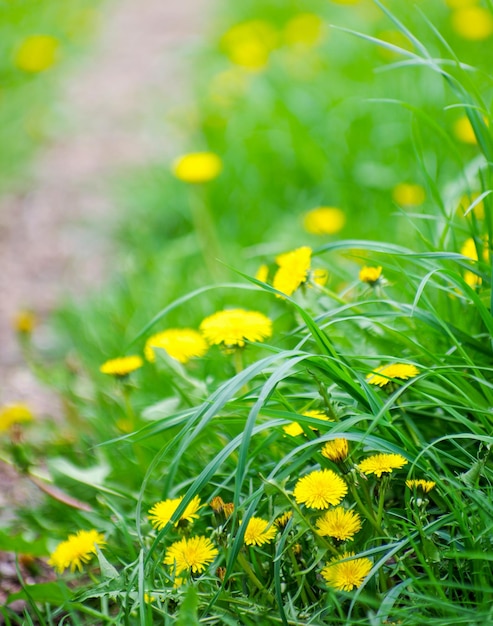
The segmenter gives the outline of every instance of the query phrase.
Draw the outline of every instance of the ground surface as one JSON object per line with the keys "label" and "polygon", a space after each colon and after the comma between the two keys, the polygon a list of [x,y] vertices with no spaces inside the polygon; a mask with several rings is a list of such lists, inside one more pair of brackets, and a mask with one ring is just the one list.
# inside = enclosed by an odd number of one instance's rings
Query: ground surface
{"label": "ground surface", "polygon": [[[110,193],[110,180],[125,168],[148,163],[165,163],[181,147],[182,137],[165,123],[167,112],[190,100],[190,54],[204,35],[207,11],[212,0],[145,0],[120,0],[106,3],[102,11],[100,26],[90,50],[83,59],[73,64],[62,85],[56,108],[62,122],[51,142],[36,156],[29,188],[0,201],[0,405],[11,402],[26,402],[37,416],[56,416],[59,411],[58,399],[38,383],[25,365],[12,328],[12,319],[20,309],[31,308],[41,321],[36,333],[36,342],[50,341],[43,331],[43,322],[65,293],[81,294],[97,288],[103,277],[113,271],[107,225],[118,210]],[[32,496],[32,488],[24,481],[18,479],[8,467],[0,462],[0,524],[8,520],[12,506]]]}

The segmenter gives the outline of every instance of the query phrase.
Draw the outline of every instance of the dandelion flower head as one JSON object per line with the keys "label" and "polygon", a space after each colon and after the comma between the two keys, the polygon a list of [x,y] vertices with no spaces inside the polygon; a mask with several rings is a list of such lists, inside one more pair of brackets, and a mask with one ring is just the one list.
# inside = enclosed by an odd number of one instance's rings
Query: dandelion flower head
{"label": "dandelion flower head", "polygon": [[309,211],[304,215],[303,222],[303,226],[307,232],[316,235],[332,235],[341,231],[346,222],[346,218],[345,214],[340,208],[334,207],[319,207]]}
{"label": "dandelion flower head", "polygon": [[215,548],[210,539],[202,536],[193,536],[195,537],[185,538],[172,544],[168,549],[165,556],[164,564],[174,566],[175,570],[175,575],[179,576],[182,572],[187,571],[196,574],[201,573],[205,570],[206,566],[210,564],[218,554],[218,550]]}
{"label": "dandelion flower head", "polygon": [[276,256],[276,262],[279,267],[274,276],[273,283],[274,288],[288,296],[292,295],[296,289],[307,281],[311,263],[312,248],[304,246],[289,252]]}
{"label": "dandelion flower head", "polygon": [[319,15],[311,13],[300,13],[292,18],[286,23],[283,34],[285,43],[290,46],[314,46],[321,40],[323,33],[323,22]]}
{"label": "dandelion flower head", "polygon": [[274,523],[277,528],[281,530],[285,528],[292,517],[292,511],[287,511],[289,512],[284,513],[275,519]]}
{"label": "dandelion flower head", "polygon": [[36,317],[32,311],[22,310],[18,312],[13,321],[13,326],[15,331],[22,334],[27,335],[32,333],[36,325],[37,321]]}
{"label": "dandelion flower head", "polygon": [[222,167],[222,162],[218,155],[211,152],[197,152],[183,155],[177,158],[172,165],[172,171],[175,177],[184,182],[198,184],[208,182],[216,178],[221,173]]}
{"label": "dandelion flower head", "polygon": [[301,504],[305,504],[307,507],[317,509],[325,509],[332,505],[338,505],[347,493],[348,488],[343,479],[331,470],[326,469],[314,471],[298,480],[295,486],[293,493],[296,501]]}
{"label": "dandelion flower head", "polygon": [[359,281],[370,284],[372,286],[376,284],[380,279],[382,275],[382,266],[375,267],[365,266],[360,269],[359,275]]}
{"label": "dandelion flower head", "polygon": [[275,29],[268,22],[260,20],[250,20],[233,26],[221,37],[221,44],[228,57],[234,64],[251,71],[258,71],[263,69],[268,63],[270,54],[276,47],[278,38]]}
{"label": "dandelion flower head", "polygon": [[81,530],[76,533],[69,535],[67,539],[59,544],[50,556],[48,562],[56,571],[60,573],[69,568],[72,572],[77,568],[80,572],[82,569],[82,565],[88,562],[96,552],[96,546],[103,547],[105,543],[104,535],[94,530]]}
{"label": "dandelion flower head", "polygon": [[268,521],[258,517],[251,517],[248,521],[244,537],[244,543],[247,545],[253,545],[260,546],[266,543],[270,543],[277,533],[277,529],[275,525],[270,525]]}
{"label": "dandelion flower head", "polygon": [[0,408],[0,432],[9,430],[14,424],[26,423],[33,421],[33,414],[27,405],[22,403],[7,404]]}
{"label": "dandelion flower head", "polygon": [[478,6],[470,6],[458,9],[452,13],[451,20],[453,29],[461,38],[471,41],[481,41],[490,37],[493,33],[493,18],[490,11],[485,8]]}
{"label": "dandelion flower head", "polygon": [[338,438],[328,442],[322,447],[321,453],[324,457],[337,463],[343,461],[347,458],[349,452],[349,448],[347,439],[342,438]]}
{"label": "dandelion flower head", "polygon": [[456,120],[453,126],[454,133],[457,138],[462,142],[468,144],[477,144],[477,140],[475,132],[473,127],[468,117],[465,115]]}
{"label": "dandelion flower head", "polygon": [[265,264],[261,264],[263,265],[260,265],[255,275],[255,278],[260,281],[266,283],[268,279],[269,269],[267,265]]}
{"label": "dandelion flower head", "polygon": [[[178,498],[161,501],[155,504],[149,511],[149,519],[151,523],[158,531],[165,527],[182,501],[183,500],[183,496]],[[200,517],[197,513],[201,506],[200,500],[199,496],[195,496],[186,507],[175,525],[185,522],[192,522]]]}
{"label": "dandelion flower head", "polygon": [[343,541],[353,538],[356,533],[360,530],[362,526],[361,519],[357,512],[351,510],[347,510],[339,506],[325,512],[323,516],[317,520],[316,524],[317,532],[322,536],[329,536],[337,539]]}
{"label": "dandelion flower head", "polygon": [[355,554],[351,552],[346,552],[340,557],[336,557],[322,569],[321,574],[329,586],[341,591],[350,591],[355,588],[359,588],[371,570],[372,566],[372,562],[367,558],[359,558],[351,559]]}
{"label": "dandelion flower head", "polygon": [[59,54],[59,42],[54,36],[36,34],[26,37],[21,43],[15,55],[14,60],[16,67],[25,72],[32,73],[36,73],[44,71],[50,68],[57,62]]}
{"label": "dandelion flower head", "polygon": [[394,201],[401,206],[420,206],[425,201],[425,192],[422,186],[417,184],[401,183],[394,187],[392,194]]}
{"label": "dandelion flower head", "polygon": [[184,364],[194,357],[203,357],[208,350],[208,346],[202,335],[197,331],[185,328],[183,329],[169,329],[153,335],[147,341],[144,350],[145,358],[153,363],[156,359],[155,349],[163,349],[172,358]]}
{"label": "dandelion flower head", "polygon": [[246,341],[257,342],[261,342],[272,335],[272,321],[260,312],[241,309],[228,309],[216,313],[204,319],[200,325],[200,330],[209,344],[214,345],[224,344],[227,347],[243,347]]}
{"label": "dandelion flower head", "polygon": [[371,384],[383,387],[389,383],[393,379],[407,380],[418,375],[419,371],[417,367],[411,364],[393,363],[394,364],[384,365],[377,368],[365,378]]}
{"label": "dandelion flower head", "polygon": [[424,493],[428,493],[434,488],[436,484],[434,481],[430,481],[422,479],[410,479],[406,481],[406,486],[410,489],[422,490]]}
{"label": "dandelion flower head", "polygon": [[[294,421],[287,425],[283,426],[284,432],[289,435],[294,437],[304,433],[302,426],[298,422]],[[333,421],[326,414],[321,411],[316,409],[312,409],[304,412],[302,416],[310,417],[324,421]],[[310,429],[316,430],[316,427],[310,425]]]}
{"label": "dandelion flower head", "polygon": [[132,355],[131,356],[121,357],[109,360],[104,363],[100,366],[100,370],[102,373],[119,377],[124,377],[143,366],[143,360],[140,356]]}
{"label": "dandelion flower head", "polygon": [[367,475],[374,474],[379,478],[384,473],[390,473],[395,469],[399,469],[408,463],[407,459],[401,455],[392,453],[387,454],[385,453],[382,453],[371,456],[359,463],[358,467],[360,471]]}

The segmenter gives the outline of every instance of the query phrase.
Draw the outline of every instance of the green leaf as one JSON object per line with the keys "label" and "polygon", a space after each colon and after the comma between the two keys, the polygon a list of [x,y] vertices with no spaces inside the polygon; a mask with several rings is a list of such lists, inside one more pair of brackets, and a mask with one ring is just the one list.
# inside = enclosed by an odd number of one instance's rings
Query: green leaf
{"label": "green leaf", "polygon": [[194,586],[189,586],[182,604],[176,624],[178,626],[199,626],[198,611],[198,597],[197,592]]}
{"label": "green leaf", "polygon": [[96,546],[97,554],[102,576],[107,579],[114,579],[119,577],[119,573],[113,565],[111,565],[97,545]]}
{"label": "green leaf", "polygon": [[26,589],[9,595],[6,602],[8,604],[17,600],[30,600],[58,605],[63,605],[71,596],[71,591],[60,581],[55,582],[41,583],[30,585],[26,585]]}
{"label": "green leaf", "polygon": [[20,535],[11,535],[0,529],[0,550],[23,554],[27,554],[38,557],[48,555],[49,551],[46,545],[46,538],[35,540],[28,540]]}

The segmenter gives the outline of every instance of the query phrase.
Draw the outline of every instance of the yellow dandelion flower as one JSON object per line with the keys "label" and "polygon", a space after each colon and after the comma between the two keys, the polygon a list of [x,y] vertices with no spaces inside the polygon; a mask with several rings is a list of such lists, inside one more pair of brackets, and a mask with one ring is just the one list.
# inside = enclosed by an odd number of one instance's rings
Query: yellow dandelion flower
{"label": "yellow dandelion flower", "polygon": [[224,344],[227,347],[243,347],[246,341],[255,342],[261,342],[268,338],[272,335],[272,321],[260,312],[240,309],[228,309],[216,313],[204,319],[200,325],[200,330],[209,344],[214,345]]}
{"label": "yellow dandelion flower", "polygon": [[266,264],[262,264],[258,269],[255,275],[255,278],[260,281],[266,283],[268,279],[269,268]]}
{"label": "yellow dandelion flower", "polygon": [[27,405],[22,403],[7,404],[0,408],[0,432],[8,430],[15,424],[31,422],[33,419],[33,414]]}
{"label": "yellow dandelion flower", "polygon": [[[182,501],[183,500],[183,496],[175,499],[169,499],[156,503],[149,511],[149,519],[151,523],[158,531],[165,527]],[[200,499],[199,496],[195,496],[186,507],[179,519],[175,524],[176,527],[178,524],[187,522],[192,523],[194,520],[199,518],[198,511],[201,507]]]}
{"label": "yellow dandelion flower", "polygon": [[483,201],[478,202],[473,208],[472,210],[469,210],[471,205],[476,201],[479,196],[479,192],[475,192],[469,195],[471,196],[465,195],[460,199],[459,205],[457,211],[459,215],[464,215],[466,212],[469,217],[473,214],[477,219],[481,220],[485,219],[485,209]]}
{"label": "yellow dandelion flower", "polygon": [[347,458],[349,452],[349,448],[347,439],[342,438],[338,438],[328,442],[322,447],[321,454],[325,457],[337,463],[343,461]]}
{"label": "yellow dandelion flower", "polygon": [[473,238],[468,238],[464,243],[461,248],[460,253],[464,256],[474,261],[478,261],[478,255],[476,246],[475,242]]}
{"label": "yellow dandelion flower", "polygon": [[14,62],[17,67],[25,72],[32,73],[36,73],[44,71],[50,68],[57,62],[59,55],[59,41],[54,37],[47,35],[30,35],[23,40],[18,49],[14,57]]}
{"label": "yellow dandelion flower", "polygon": [[300,45],[305,46],[314,46],[321,40],[323,33],[323,22],[319,15],[308,13],[300,13],[289,20],[285,26],[283,36],[287,45],[292,46]]}
{"label": "yellow dandelion flower", "polygon": [[481,41],[490,37],[493,33],[493,18],[490,11],[485,8],[477,6],[470,6],[455,10],[452,14],[451,21],[453,30],[462,38],[471,41]]}
{"label": "yellow dandelion flower", "polygon": [[279,268],[274,276],[273,283],[273,287],[279,291],[289,296],[293,294],[295,290],[307,281],[311,262],[312,249],[308,246],[304,246],[289,252],[282,254],[276,257],[276,262],[279,266]]}
{"label": "yellow dandelion flower", "polygon": [[61,542],[51,554],[48,562],[56,571],[60,573],[69,568],[72,572],[77,568],[80,572],[82,569],[82,565],[86,563],[97,553],[96,546],[102,548],[106,542],[105,541],[104,535],[94,530],[81,530],[76,533],[68,536],[67,540]]}
{"label": "yellow dandelion flower", "polygon": [[371,456],[359,463],[358,467],[360,471],[367,475],[374,474],[379,478],[384,473],[390,473],[395,469],[399,469],[406,465],[408,462],[406,458],[399,454],[388,453],[382,453]]}
{"label": "yellow dandelion flower", "polygon": [[283,426],[283,430],[286,434],[291,436],[294,437],[298,436],[304,433],[304,431],[301,425],[297,422],[291,422],[290,424]]}
{"label": "yellow dandelion flower", "polygon": [[347,493],[348,488],[344,480],[331,470],[324,469],[312,472],[297,481],[293,494],[297,502],[305,504],[308,508],[325,509],[332,505],[338,505]]}
{"label": "yellow dandelion flower", "polygon": [[235,64],[248,70],[255,71],[263,69],[268,63],[270,54],[275,48],[277,44],[277,34],[273,27],[267,22],[260,20],[253,20],[241,23],[230,28],[221,38],[221,44],[229,59]]}
{"label": "yellow dandelion flower", "polygon": [[143,360],[140,356],[132,355],[131,356],[121,357],[109,360],[104,363],[100,366],[100,371],[102,373],[119,377],[124,377],[143,366]]}
{"label": "yellow dandelion flower", "polygon": [[367,283],[373,286],[381,279],[382,275],[382,266],[375,267],[365,266],[360,269],[359,275],[359,281]]}
{"label": "yellow dandelion flower", "polygon": [[428,493],[435,487],[436,483],[433,481],[429,481],[422,479],[411,479],[406,481],[406,486],[410,489],[422,490],[424,493]]}
{"label": "yellow dandelion flower", "polygon": [[174,567],[175,575],[179,576],[182,572],[187,571],[196,574],[200,574],[205,570],[206,566],[210,564],[218,554],[218,550],[215,548],[210,539],[202,536],[193,536],[195,537],[185,538],[172,544],[168,549],[165,556],[164,564]]}
{"label": "yellow dandelion flower", "polygon": [[[297,422],[291,422],[291,423],[283,427],[284,432],[289,435],[294,437],[304,433],[302,426]],[[310,417],[324,421],[333,421],[326,414],[319,410],[313,409],[315,410],[309,410],[303,413],[303,416]],[[311,430],[316,430],[316,427],[310,425]]]}
{"label": "yellow dandelion flower", "polygon": [[417,184],[401,183],[394,187],[392,194],[393,200],[398,204],[404,206],[420,206],[425,201],[425,191],[422,186]]}
{"label": "yellow dandelion flower", "polygon": [[329,536],[337,539],[341,541],[352,539],[357,532],[361,529],[362,525],[361,519],[357,512],[350,510],[346,510],[341,506],[325,511],[323,516],[317,520],[316,524],[317,532],[322,536]]}
{"label": "yellow dandelion flower", "polygon": [[148,361],[155,362],[156,358],[155,349],[162,349],[172,358],[182,363],[186,363],[191,359],[195,357],[201,357],[205,355],[208,349],[207,343],[199,332],[192,329],[185,328],[183,329],[169,329],[151,336],[147,341],[145,345],[144,352],[145,356]]}
{"label": "yellow dandelion flower", "polygon": [[216,154],[209,152],[198,152],[183,155],[177,158],[172,165],[172,171],[175,177],[184,182],[195,184],[204,183],[215,179],[220,173],[222,169],[222,161]]}
{"label": "yellow dandelion flower", "polygon": [[372,566],[372,562],[367,558],[359,558],[351,559],[355,556],[353,552],[346,552],[340,557],[336,557],[322,569],[321,574],[329,586],[341,591],[350,591],[355,588],[359,588],[371,570]]}
{"label": "yellow dandelion flower", "polygon": [[319,286],[325,286],[328,280],[329,274],[327,270],[320,268],[316,268],[311,273],[311,281],[315,284]]}
{"label": "yellow dandelion flower", "polygon": [[465,115],[456,120],[453,125],[453,130],[455,135],[461,142],[469,144],[477,144],[477,140],[475,132],[473,127],[468,117]]}
{"label": "yellow dandelion flower", "polygon": [[369,384],[375,385],[383,387],[389,383],[393,379],[407,380],[418,375],[419,371],[417,367],[411,364],[393,363],[394,364],[384,365],[377,368],[371,373],[367,375],[366,379]]}
{"label": "yellow dandelion flower", "polygon": [[33,312],[26,310],[21,310],[16,315],[13,320],[13,327],[15,331],[19,333],[24,335],[28,335],[32,333],[37,323],[37,319]]}
{"label": "yellow dandelion flower", "polygon": [[260,546],[266,543],[270,543],[277,533],[277,528],[273,525],[269,525],[269,522],[259,517],[251,517],[248,521],[244,537],[244,543],[247,545],[253,545]]}
{"label": "yellow dandelion flower", "polygon": [[303,226],[307,232],[316,235],[332,235],[337,233],[342,230],[346,222],[346,218],[345,214],[340,208],[334,207],[319,207],[306,212],[303,218]]}
{"label": "yellow dandelion flower", "polygon": [[287,525],[293,514],[291,510],[279,516],[274,522],[275,525],[278,529],[283,530]]}

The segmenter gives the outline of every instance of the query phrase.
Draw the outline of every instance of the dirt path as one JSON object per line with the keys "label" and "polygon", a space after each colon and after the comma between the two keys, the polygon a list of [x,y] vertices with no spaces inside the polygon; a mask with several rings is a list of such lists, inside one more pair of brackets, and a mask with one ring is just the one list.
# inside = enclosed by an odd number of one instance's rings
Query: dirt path
{"label": "dirt path", "polygon": [[[21,308],[30,308],[43,320],[66,292],[80,293],[97,285],[103,275],[111,272],[111,243],[105,235],[105,223],[118,209],[112,200],[109,188],[110,177],[125,167],[153,162],[164,163],[180,146],[180,136],[162,124],[166,111],[190,99],[188,53],[203,37],[212,0],[117,0],[104,6],[99,33],[91,51],[65,80],[57,107],[61,117],[63,131],[37,156],[31,189],[0,200],[0,404],[25,401],[36,415],[56,414],[58,410],[57,398],[40,386],[25,366],[11,326],[12,319]],[[15,499],[19,501],[24,497],[18,484],[10,484],[0,463],[0,510]],[[38,334],[38,341],[46,341],[41,328]]]}

